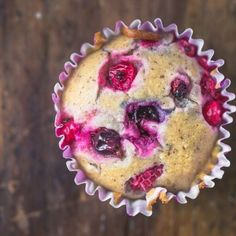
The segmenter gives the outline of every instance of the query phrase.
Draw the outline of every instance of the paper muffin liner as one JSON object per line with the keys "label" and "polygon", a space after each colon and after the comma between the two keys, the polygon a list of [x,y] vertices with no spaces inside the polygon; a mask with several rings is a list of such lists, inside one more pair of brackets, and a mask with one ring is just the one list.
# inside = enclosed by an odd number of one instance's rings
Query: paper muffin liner
{"label": "paper muffin liner", "polygon": [[[220,82],[223,88],[223,89],[221,94],[229,99],[223,104],[223,105],[226,110],[223,115],[224,123],[220,126],[219,131],[220,135],[216,145],[220,146],[220,150],[216,155],[218,162],[214,165],[209,174],[204,174],[201,180],[201,184],[198,183],[193,185],[188,192],[180,191],[174,194],[170,192],[165,188],[161,187],[154,187],[147,193],[145,199],[134,200],[123,197],[117,202],[117,198],[116,193],[110,191],[101,186],[99,186],[91,180],[87,178],[86,174],[82,170],[78,168],[76,161],[73,157],[73,154],[69,146],[63,147],[63,157],[67,159],[66,164],[69,171],[77,172],[76,173],[74,181],[78,185],[84,184],[86,193],[89,195],[93,195],[98,191],[98,196],[101,201],[108,201],[115,209],[125,205],[127,214],[133,217],[139,213],[148,216],[152,215],[152,206],[158,199],[165,203],[173,199],[182,204],[187,203],[187,198],[194,199],[198,196],[201,187],[213,188],[215,184],[213,179],[221,179],[224,173],[223,167],[230,167],[230,161],[226,158],[225,154],[231,150],[230,146],[224,143],[224,140],[230,137],[230,132],[225,129],[225,125],[232,123],[233,120],[230,114],[236,111],[236,107],[227,103],[234,99],[235,95],[226,90],[230,85],[231,81],[229,79],[225,79],[224,75],[217,70],[224,64],[224,60],[211,60],[215,50],[202,51],[204,40],[192,38],[193,30],[189,28],[180,33],[178,31],[177,24],[171,24],[165,27],[163,25],[161,19],[158,18],[152,23],[148,21],[143,23],[137,19],[132,22],[128,27],[132,29],[143,30],[153,32],[170,32],[174,33],[177,39],[183,38],[187,38],[190,43],[197,46],[197,56],[206,56],[208,59],[208,65],[217,67],[214,76],[219,84]],[[70,60],[64,64],[64,70],[59,76],[59,83],[56,84],[52,96],[56,113],[55,124],[56,129],[58,126],[58,120],[61,114],[60,105],[60,99],[64,86],[65,81],[69,78],[71,73],[78,65],[81,59],[85,57],[89,52],[96,50],[95,46],[85,42],[82,46],[79,54],[74,53],[70,56]],[[122,21],[118,21],[115,26],[115,30],[114,31],[109,28],[104,28],[102,32],[107,40],[116,35],[120,34],[122,27],[127,27]],[[59,147],[61,147],[63,136],[60,137]]]}

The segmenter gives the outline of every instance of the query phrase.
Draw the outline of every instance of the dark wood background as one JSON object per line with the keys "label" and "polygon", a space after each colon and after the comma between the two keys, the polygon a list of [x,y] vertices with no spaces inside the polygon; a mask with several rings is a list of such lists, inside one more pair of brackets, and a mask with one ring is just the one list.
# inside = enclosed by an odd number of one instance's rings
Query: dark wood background
{"label": "dark wood background", "polygon": [[236,0],[103,0],[0,0],[0,236],[87,236],[92,235],[123,236],[152,236],[156,235],[207,236],[236,235],[236,134],[235,126],[229,125],[232,135],[229,142],[234,148],[228,156],[232,164],[221,181],[216,181],[216,187],[202,192],[197,200],[191,201],[186,205],[180,205],[174,202],[164,206],[157,206],[153,216],[149,218],[140,215],[136,217],[127,217],[124,208],[114,209],[107,203],[101,203],[96,196],[90,197],[85,195],[84,188],[75,186],[73,182],[74,174],[68,172],[57,145],[58,140],[54,136],[53,120],[54,112],[51,100],[51,92],[65,61],[71,53],[79,50],[81,43],[88,41],[92,42],[93,33],[105,26],[113,27],[116,20],[121,19],[129,23],[135,18],[152,21],[156,17],[162,17],[165,25],[176,21],[181,30],[191,26],[194,30],[195,37],[205,38],[206,46],[216,50],[215,59],[222,58],[226,60],[226,64],[222,69],[226,76],[233,79],[231,90],[236,92]]}

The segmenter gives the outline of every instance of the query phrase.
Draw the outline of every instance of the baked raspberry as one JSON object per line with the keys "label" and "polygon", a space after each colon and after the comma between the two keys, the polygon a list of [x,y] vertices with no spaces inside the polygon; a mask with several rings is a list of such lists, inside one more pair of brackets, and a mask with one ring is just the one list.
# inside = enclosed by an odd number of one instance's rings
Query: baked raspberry
{"label": "baked raspberry", "polygon": [[114,130],[105,128],[106,127],[102,127],[90,133],[91,141],[91,143],[96,152],[105,156],[110,155],[116,156],[117,157],[121,157],[122,153],[121,144],[121,139],[119,134]]}
{"label": "baked raspberry", "polygon": [[171,83],[171,93],[177,100],[181,100],[186,97],[189,92],[188,84],[181,78],[178,77],[174,79]]}
{"label": "baked raspberry", "polygon": [[229,99],[225,96],[224,96],[221,94],[222,90],[220,87],[218,90],[217,88],[214,92],[214,96],[213,94],[214,99],[222,103],[222,104],[228,100]]}
{"label": "baked raspberry", "polygon": [[178,42],[181,48],[183,48],[184,51],[187,56],[192,57],[196,56],[197,48],[196,46],[191,44],[192,43],[189,43],[187,39],[180,39],[182,40],[178,40],[180,41]]}
{"label": "baked raspberry", "polygon": [[113,90],[128,91],[131,87],[131,85],[136,76],[137,72],[137,70],[135,66],[130,62],[126,62],[124,61],[109,67],[107,79],[108,85],[108,87],[115,89]]}
{"label": "baked raspberry", "polygon": [[130,178],[128,181],[128,186],[134,191],[142,191],[146,192],[152,188],[155,181],[162,175],[163,171],[163,164],[159,164],[161,165],[156,165],[139,174],[134,177]]}
{"label": "baked raspberry", "polygon": [[201,92],[203,95],[207,95],[208,94],[212,96],[214,95],[215,91],[216,83],[215,79],[208,74],[204,73],[201,79],[200,84],[201,88]]}
{"label": "baked raspberry", "polygon": [[203,110],[203,115],[206,121],[212,126],[217,126],[221,124],[222,122],[222,115],[224,111],[224,109],[221,102],[219,101],[211,100],[213,101],[209,101],[204,105]]}
{"label": "baked raspberry", "polygon": [[73,119],[67,118],[69,119],[64,119],[61,125],[61,127],[57,128],[56,133],[57,136],[59,136],[63,135],[64,137],[64,139],[62,143],[62,147],[65,147],[66,145],[70,145],[75,141],[76,137],[80,130],[80,125],[75,123]]}
{"label": "baked raspberry", "polygon": [[208,58],[205,56],[199,56],[197,60],[200,65],[206,70],[209,72],[213,71],[212,70],[216,69],[217,66],[213,65],[209,65],[208,62]]}

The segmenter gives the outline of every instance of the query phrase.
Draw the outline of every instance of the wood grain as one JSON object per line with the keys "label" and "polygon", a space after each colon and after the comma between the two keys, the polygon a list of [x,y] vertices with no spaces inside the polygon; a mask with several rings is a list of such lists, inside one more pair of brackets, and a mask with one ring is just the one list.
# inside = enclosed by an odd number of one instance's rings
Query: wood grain
{"label": "wood grain", "polygon": [[124,208],[114,209],[107,203],[101,203],[96,196],[90,197],[84,194],[83,187],[76,187],[73,182],[73,174],[67,171],[55,138],[53,126],[54,113],[51,98],[51,92],[65,61],[71,53],[78,50],[83,42],[92,41],[93,33],[105,26],[113,27],[117,19],[121,19],[129,23],[135,18],[151,21],[157,17],[161,17],[166,25],[175,21],[181,30],[190,27],[194,29],[194,36],[205,39],[206,48],[212,48],[216,50],[215,58],[222,58],[226,59],[226,64],[222,69],[226,76],[233,79],[231,91],[236,91],[236,43],[236,0],[164,0],[35,0],[0,0],[0,46],[1,50],[0,63],[0,236],[7,236],[70,236],[107,235],[118,236],[145,235],[150,236],[159,235],[194,236],[219,236],[223,235],[232,236],[236,234],[236,132],[235,125],[228,126],[233,134],[228,142],[232,145],[233,149],[228,155],[232,164],[227,170],[223,180],[217,181],[214,189],[204,190],[196,200],[190,202],[186,205],[180,205],[174,202],[165,206],[157,205],[152,217],[148,218],[140,215],[136,217],[127,217]]}

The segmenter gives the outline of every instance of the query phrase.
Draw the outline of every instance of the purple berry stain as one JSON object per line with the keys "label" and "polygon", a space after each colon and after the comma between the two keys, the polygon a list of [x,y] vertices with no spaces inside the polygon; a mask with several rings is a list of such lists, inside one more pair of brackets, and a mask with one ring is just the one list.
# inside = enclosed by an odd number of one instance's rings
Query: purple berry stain
{"label": "purple berry stain", "polygon": [[151,154],[154,148],[159,146],[158,138],[158,134],[154,127],[152,129],[153,124],[158,124],[164,121],[165,112],[162,110],[156,102],[137,102],[128,104],[126,108],[125,123],[125,133],[124,137],[128,139],[132,143],[133,143],[136,148],[138,152],[141,156],[145,157]]}

